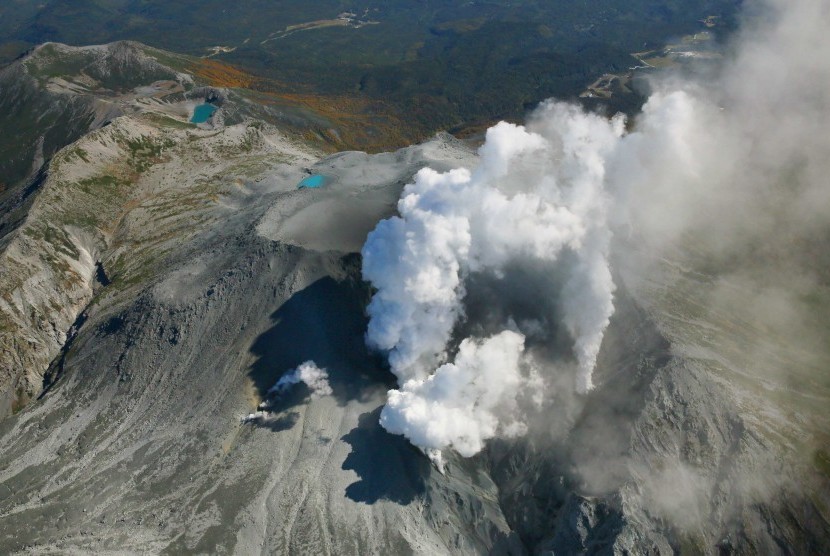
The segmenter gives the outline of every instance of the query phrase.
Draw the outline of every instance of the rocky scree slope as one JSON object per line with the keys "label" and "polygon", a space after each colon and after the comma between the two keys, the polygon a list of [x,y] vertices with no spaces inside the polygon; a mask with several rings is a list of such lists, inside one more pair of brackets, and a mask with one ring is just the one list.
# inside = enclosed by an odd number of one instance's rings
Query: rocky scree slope
{"label": "rocky scree slope", "polygon": [[[0,278],[0,313],[3,317],[0,332],[0,388],[3,414],[15,409],[42,391],[47,368],[71,336],[73,324],[101,286],[108,285],[108,295],[152,279],[157,262],[175,242],[184,241],[195,225],[216,221],[219,215],[208,216],[207,207],[216,202],[217,191],[223,187],[236,187],[234,168],[242,174],[268,165],[313,160],[313,150],[295,144],[260,125],[240,125],[216,131],[181,129],[176,121],[150,114],[118,118],[106,127],[93,132],[56,155],[25,219],[0,252],[4,272]],[[230,172],[224,181],[210,181],[216,173]],[[236,157],[245,154],[244,162]]]}
{"label": "rocky scree slope", "polygon": [[[497,504],[497,489],[486,474],[462,461],[456,473],[441,475],[408,443],[385,433],[376,422],[390,379],[363,347],[365,286],[356,278],[359,266],[350,250],[350,234],[319,249],[308,243],[268,239],[295,218],[315,220],[335,197],[346,204],[372,198],[361,227],[391,213],[402,186],[423,165],[447,168],[470,162],[470,151],[448,136],[400,152],[371,157],[361,153],[347,153],[315,163],[314,153],[256,125],[197,131],[153,127],[141,118],[123,117],[62,152],[30,215],[33,222],[50,207],[50,194],[67,196],[55,175],[71,176],[80,147],[90,163],[77,164],[87,171],[139,168],[117,205],[115,225],[106,225],[106,212],[98,206],[89,249],[108,278],[98,286],[77,286],[91,300],[77,333],[52,364],[56,382],[40,400],[2,423],[0,434],[5,449],[0,463],[2,546],[3,551],[127,550],[176,553],[197,551],[365,553],[390,552],[522,552],[521,542],[509,529]],[[301,391],[254,425],[243,425],[240,418],[255,408],[282,372],[312,356],[329,369],[336,395],[306,404]],[[330,187],[321,191],[295,189],[302,177],[318,170],[332,177]],[[354,214],[345,214],[332,225],[354,227]],[[351,181],[374,167],[375,180]],[[117,190],[118,184],[100,184],[104,191]],[[140,141],[143,151],[129,149]]]}
{"label": "rocky scree slope", "polygon": [[162,65],[147,53],[148,49],[134,43],[122,42],[109,45],[89,47],[72,47],[51,43],[40,46],[18,61],[0,70],[0,129],[7,130],[0,139],[0,242],[24,218],[33,194],[42,183],[46,170],[45,165],[58,150],[123,113],[137,111],[129,105],[139,96],[134,88],[162,80],[178,83],[180,90],[190,77]]}

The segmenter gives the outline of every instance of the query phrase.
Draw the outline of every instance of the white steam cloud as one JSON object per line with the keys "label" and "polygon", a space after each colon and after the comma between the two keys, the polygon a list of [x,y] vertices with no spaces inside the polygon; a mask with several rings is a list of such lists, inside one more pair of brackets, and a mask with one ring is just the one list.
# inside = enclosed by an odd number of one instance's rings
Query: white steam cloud
{"label": "white steam cloud", "polygon": [[398,206],[400,216],[383,221],[369,236],[362,252],[364,277],[378,289],[368,308],[370,320],[366,339],[370,347],[387,352],[392,371],[398,377],[402,390],[392,391],[380,420],[390,431],[402,434],[434,456],[448,446],[469,457],[480,450],[485,440],[501,433],[514,434],[522,428],[520,422],[509,416],[523,385],[532,380],[531,365],[523,360],[524,335],[516,330],[510,314],[502,325],[502,332],[487,338],[463,338],[454,362],[449,362],[452,336],[464,313],[465,282],[472,274],[502,277],[507,266],[521,259],[553,264],[567,251],[573,258],[563,288],[562,315],[538,315],[538,322],[560,318],[573,338],[574,352],[579,368],[575,389],[584,392],[593,388],[591,376],[603,335],[613,311],[613,284],[607,258],[610,235],[606,222],[609,199],[604,191],[605,161],[623,133],[623,118],[606,119],[564,104],[548,104],[542,108],[542,118],[532,130],[503,122],[490,129],[480,152],[480,165],[473,171],[458,169],[443,174],[424,168],[405,189]]}
{"label": "white steam cloud", "polygon": [[389,432],[406,436],[414,444],[424,449],[437,464],[442,468],[440,449],[450,446],[463,456],[472,456],[482,449],[484,440],[495,436],[498,432],[510,436],[524,432],[525,427],[520,423],[501,424],[496,412],[513,409],[514,395],[523,380],[520,366],[524,342],[523,335],[512,331],[506,331],[485,340],[465,339],[461,344],[454,363],[447,363],[439,367],[434,374],[423,380],[414,379],[405,382],[401,389],[390,391],[387,405],[382,412],[381,423]]}
{"label": "white steam cloud", "polygon": [[332,395],[333,391],[330,385],[328,372],[324,369],[319,368],[314,361],[306,361],[294,369],[283,375],[267,392],[267,399],[260,404],[257,412],[251,413],[241,419],[243,423],[258,422],[268,422],[272,416],[271,412],[275,398],[284,395],[294,386],[302,383],[307,386],[313,399]]}
{"label": "white steam cloud", "polygon": [[292,386],[303,383],[307,386],[310,391],[313,398],[317,398],[331,395],[333,391],[329,383],[327,371],[318,367],[314,361],[306,361],[293,370],[287,373],[280,378],[276,384],[269,389],[268,394],[272,394],[281,395],[288,391]]}
{"label": "white steam cloud", "polygon": [[[608,262],[612,233],[649,244],[643,251],[655,254],[692,236],[696,249],[710,254],[748,253],[757,248],[788,253],[794,239],[826,232],[830,203],[826,178],[830,173],[830,3],[823,0],[768,0],[743,30],[716,78],[667,81],[658,86],[628,133],[623,117],[605,118],[563,103],[545,102],[525,127],[501,123],[488,130],[477,167],[441,173],[424,168],[405,189],[398,205],[399,216],[380,222],[363,247],[363,275],[377,290],[369,306],[368,346],[385,353],[401,388],[391,391],[380,421],[389,431],[401,434],[436,458],[448,447],[467,457],[481,450],[486,439],[522,433],[522,417],[516,403],[528,388],[538,388],[540,378],[570,372],[559,363],[535,361],[527,345],[538,336],[550,344],[566,330],[577,368],[574,390],[586,393],[593,388],[592,371],[613,309],[614,284]],[[467,319],[465,304],[472,282],[483,276],[498,282],[516,263],[550,272],[548,285],[555,286],[558,304],[538,303],[537,315],[516,315],[495,311],[503,321],[495,331],[491,322],[484,333]]]}

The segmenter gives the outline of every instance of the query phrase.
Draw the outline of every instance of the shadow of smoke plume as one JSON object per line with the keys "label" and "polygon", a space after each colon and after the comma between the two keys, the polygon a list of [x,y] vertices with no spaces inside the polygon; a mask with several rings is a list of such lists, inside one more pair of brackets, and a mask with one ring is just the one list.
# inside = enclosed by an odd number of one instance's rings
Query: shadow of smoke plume
{"label": "shadow of smoke plume", "polygon": [[267,429],[273,432],[279,432],[292,429],[296,425],[301,415],[295,411],[276,413],[269,415],[264,415],[249,421],[259,427]]}
{"label": "shadow of smoke plume", "polygon": [[379,425],[381,408],[360,415],[358,425],[341,439],[352,447],[352,451],[343,462],[342,469],[354,471],[358,476],[358,480],[348,486],[345,493],[348,498],[354,501],[373,505],[380,500],[387,500],[400,505],[407,505],[425,492],[425,479],[433,470],[429,464],[405,438],[390,434]]}
{"label": "shadow of smoke plume", "polygon": [[[361,302],[366,296],[363,283],[355,280],[346,279],[339,281],[326,276],[289,298],[271,317],[274,325],[258,337],[250,349],[257,358],[249,373],[262,400],[271,400],[270,411],[274,413],[283,412],[305,402],[312,393],[306,385],[299,384],[275,395],[268,393],[283,375],[311,359],[327,372],[332,394],[341,405],[355,399],[362,400],[378,388],[389,385],[389,374],[380,366],[381,360],[369,353],[364,342],[366,322]],[[270,419],[256,419],[265,423]]]}

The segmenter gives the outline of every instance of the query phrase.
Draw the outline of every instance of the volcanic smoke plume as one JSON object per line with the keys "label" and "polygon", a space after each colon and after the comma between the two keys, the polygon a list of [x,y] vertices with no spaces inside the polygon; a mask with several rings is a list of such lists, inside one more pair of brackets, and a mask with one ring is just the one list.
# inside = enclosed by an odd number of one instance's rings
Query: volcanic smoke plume
{"label": "volcanic smoke plume", "polygon": [[[488,130],[477,167],[440,173],[424,168],[405,189],[398,205],[399,216],[380,222],[363,247],[363,275],[377,290],[367,310],[370,318],[366,341],[370,347],[386,354],[400,387],[390,393],[380,421],[389,432],[402,434],[435,458],[448,447],[467,457],[479,451],[488,438],[521,434],[524,430],[523,400],[531,393],[542,396],[554,377],[574,375],[573,391],[585,393],[593,389],[592,372],[613,307],[614,284],[608,262],[612,233],[639,241],[652,254],[693,236],[695,248],[741,265],[741,253],[790,254],[793,240],[827,233],[830,191],[825,185],[830,166],[830,3],[818,0],[759,2],[717,71],[704,82],[671,77],[654,84],[655,91],[627,133],[623,116],[607,118],[564,103],[545,102],[524,126],[501,123]],[[527,270],[524,275],[545,298],[528,293],[520,315],[502,300],[518,294],[507,278],[516,266]],[[565,333],[570,340],[564,359],[539,361],[528,347],[532,342],[552,344]],[[475,321],[465,301],[485,297],[493,307],[486,326]],[[788,271],[802,282],[811,280],[801,267],[789,265]],[[490,285],[486,295],[475,289],[482,281]]]}
{"label": "volcanic smoke plume", "polygon": [[[607,119],[564,104],[548,104],[541,109],[540,123],[531,130],[503,122],[490,129],[479,153],[481,162],[475,170],[457,169],[443,174],[424,168],[405,189],[398,206],[400,216],[381,222],[369,236],[362,252],[364,277],[378,289],[368,308],[370,319],[367,338],[370,347],[387,352],[390,364],[402,388],[391,392],[380,422],[391,432],[406,435],[413,443],[433,454],[450,446],[467,457],[479,451],[485,440],[499,434],[516,434],[524,431],[515,403],[523,388],[535,382],[535,364],[524,352],[526,334],[545,335],[546,322],[561,321],[572,337],[574,355],[579,367],[575,388],[583,392],[592,388],[591,376],[603,334],[613,310],[613,286],[607,258],[610,235],[606,223],[609,200],[604,190],[606,159],[623,133],[623,118]],[[569,263],[562,286],[561,315],[544,314],[545,304],[540,304],[540,313],[520,320],[507,313],[498,332],[487,337],[452,338],[464,315],[463,302],[469,277],[486,275],[498,281],[511,264],[531,260],[548,269],[567,252]]]}
{"label": "volcanic smoke plume", "polygon": [[317,398],[331,395],[333,391],[329,383],[327,371],[318,367],[314,361],[306,361],[293,370],[282,376],[276,384],[269,389],[268,394],[274,394],[281,395],[287,392],[292,386],[303,383],[307,386],[310,391],[313,398]]}

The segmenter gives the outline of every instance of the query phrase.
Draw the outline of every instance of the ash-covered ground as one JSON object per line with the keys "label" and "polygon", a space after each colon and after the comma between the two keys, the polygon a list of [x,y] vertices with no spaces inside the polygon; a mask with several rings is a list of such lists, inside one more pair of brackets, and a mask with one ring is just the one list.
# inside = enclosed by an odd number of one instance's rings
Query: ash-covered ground
{"label": "ash-covered ground", "polygon": [[[721,69],[706,82],[688,78],[659,81],[641,116],[626,123],[552,101],[533,113],[525,127],[499,124],[478,150],[446,134],[396,152],[325,154],[303,139],[259,118],[239,92],[195,87],[189,75],[155,65],[135,43],[87,49],[41,48],[0,74],[65,101],[91,118],[67,135],[65,147],[21,149],[23,158],[52,156],[46,167],[8,190],[0,257],[0,394],[0,553],[475,554],[814,554],[830,547],[828,290],[826,174],[830,65],[804,53],[827,44],[823,24],[830,16],[820,2],[766,2],[767,18],[750,20]],[[88,65],[122,67],[125,59],[154,71],[130,93],[103,94],[89,82]],[[186,122],[195,100],[222,103],[206,126]],[[804,75],[808,87],[775,78],[753,87],[772,65]]]}

